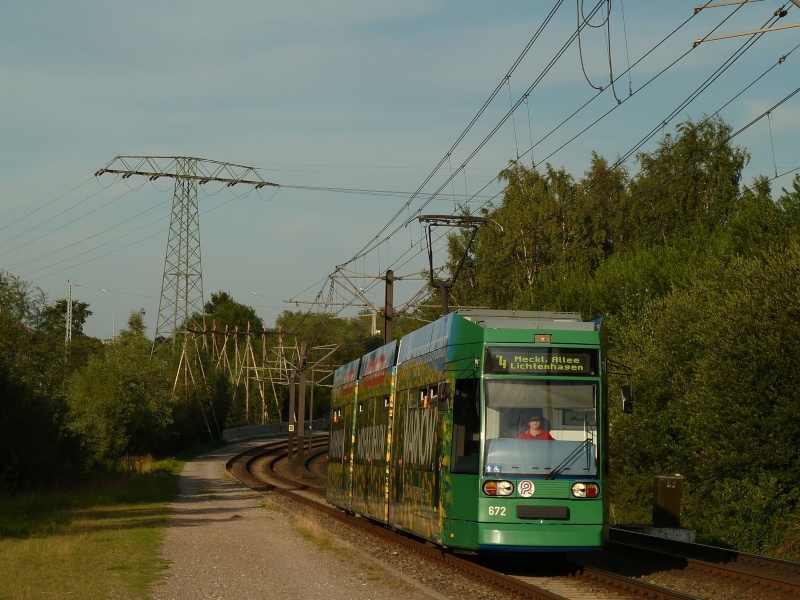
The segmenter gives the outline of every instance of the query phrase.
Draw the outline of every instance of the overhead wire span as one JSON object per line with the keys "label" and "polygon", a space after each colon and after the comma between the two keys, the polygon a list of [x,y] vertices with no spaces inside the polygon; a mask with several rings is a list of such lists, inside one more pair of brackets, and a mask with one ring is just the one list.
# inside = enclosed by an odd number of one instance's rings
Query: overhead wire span
{"label": "overhead wire span", "polygon": [[507,77],[511,75],[517,68],[541,34],[554,17],[556,13],[563,3],[563,0],[557,0],[553,7],[506,74],[501,80],[478,111],[439,162],[414,193],[400,209],[374,237],[366,244],[349,260],[345,264],[356,260],[369,249],[374,248],[374,244],[400,215],[408,208],[443,165],[451,154],[460,144],[501,90]]}
{"label": "overhead wire span", "polygon": [[[106,257],[111,254],[115,253],[133,246],[148,240],[164,233],[160,230],[151,235],[105,253],[102,255],[72,265],[68,268],[73,268],[87,264]],[[36,281],[59,273],[63,271],[63,269],[49,273],[48,274],[33,278],[32,281]],[[33,274],[46,269],[45,267],[22,276],[26,278]],[[71,258],[75,258],[91,251],[89,250]],[[54,264],[60,264],[72,259],[63,259],[65,260]]]}
{"label": "overhead wire span", "polygon": [[[421,214],[423,209],[429,205],[439,194],[450,181],[446,181],[436,190],[400,225],[375,245],[375,242],[394,220],[394,218],[361,250],[359,254],[350,259],[346,264],[373,250],[379,245],[383,243],[390,237],[394,235]],[[506,122],[523,101],[524,94],[484,138],[468,156],[456,172],[457,173],[471,161]],[[549,72],[575,40],[578,32],[573,32],[568,39],[536,79],[529,87],[526,93],[528,94],[541,82],[545,75]],[[598,10],[604,0],[601,1],[594,9]],[[410,205],[407,201],[404,210]]]}
{"label": "overhead wire span", "polygon": [[[87,177],[82,182],[54,198],[48,202],[38,207],[31,210],[17,219],[4,224],[0,229],[2,231],[12,226],[26,218],[45,208],[83,186],[93,179],[93,174],[88,174],[81,177]],[[36,204],[51,194],[56,192],[82,178],[76,178],[76,179],[28,204],[26,204],[3,215],[0,220],[4,221],[9,217],[24,209]]]}
{"label": "overhead wire span", "polygon": [[[36,262],[54,254],[59,254],[72,247],[83,243],[89,240],[100,236],[126,224],[140,219],[162,207],[167,202],[161,202],[121,222],[100,231],[98,231],[87,237],[58,248],[28,260],[22,263],[18,263],[11,268],[18,269]],[[133,232],[139,231],[157,223],[164,218],[160,216],[158,219],[147,224]],[[94,249],[100,248],[97,245]]]}
{"label": "overhead wire span", "polygon": [[[699,95],[698,91],[707,88],[720,74],[726,70],[748,49],[752,46],[763,33],[744,43],[730,58],[729,57],[717,71],[711,76],[691,95],[681,103],[680,107],[671,113],[671,117],[685,107],[688,103]],[[590,184],[580,195],[570,199],[567,203],[572,203],[582,196],[587,194],[594,186],[598,184],[609,174],[613,172],[618,168],[661,129],[661,124],[655,127],[630,150]],[[797,46],[775,63],[764,73],[755,80],[759,80],[767,73],[784,62],[785,58],[797,49]],[[541,226],[559,213],[565,206],[561,206],[558,210],[553,211],[539,222],[534,228]],[[519,238],[515,238],[500,248],[496,248],[495,252],[508,248],[517,242]],[[702,123],[706,122],[722,110],[720,109],[712,115],[706,118]],[[726,106],[745,91],[743,90],[723,106]],[[748,89],[756,82],[753,82],[744,89]]]}
{"label": "overhead wire span", "polygon": [[[62,225],[39,237],[24,243],[4,252],[0,253],[0,257],[6,255],[43,238],[50,234],[76,222],[105,207],[120,199],[130,192],[125,192],[101,206]],[[0,246],[4,245],[21,237],[58,218],[77,207],[99,195],[103,190],[98,191],[77,203],[43,221],[23,232],[0,243]]]}
{"label": "overhead wire span", "polygon": [[[754,125],[800,92],[800,87],[798,87],[778,102],[745,125],[714,145],[711,149],[683,168],[672,173],[667,177],[642,190],[626,202],[607,214],[602,215],[600,221],[615,215],[629,206],[635,200],[664,186],[688,170],[707,157],[709,153],[734,139]],[[547,218],[534,225],[532,231],[541,226],[547,220],[553,217],[554,213],[551,213]],[[512,263],[507,263],[500,265],[493,264],[491,268],[501,268]],[[481,259],[491,258],[493,252],[486,256]],[[504,248],[511,247],[507,244]]]}
{"label": "overhead wire span", "polygon": [[[527,151],[523,153],[523,157],[529,151],[531,152],[567,123],[580,113],[589,105],[600,97],[601,93],[593,96],[563,120],[557,124],[546,134],[541,138]],[[542,159],[539,163],[545,162],[561,150],[574,141],[618,108],[621,104],[616,104],[603,114],[564,143]],[[624,76],[646,59],[649,55],[666,42],[691,21],[698,13],[694,13],[684,21],[641,57],[627,70],[617,78]],[[630,98],[647,87],[689,55],[695,48],[689,48],[684,53],[661,70],[630,94]],[[712,33],[722,25],[724,21],[712,29]],[[659,126],[665,126],[664,122]]]}
{"label": "overhead wire span", "polygon": [[[644,55],[643,56],[640,60],[635,63],[634,66],[643,60],[659,46],[662,44],[673,35],[694,17],[694,15],[693,15],[688,18],[679,26],[658,44]],[[508,118],[508,112],[500,124],[499,123],[492,132],[485,138],[483,142],[472,154],[462,166],[463,167],[476,153],[483,147],[490,137],[494,135],[499,128]],[[360,252],[362,253],[353,258],[356,258],[362,254],[366,253],[365,250],[368,252],[370,250],[374,249],[375,245],[374,244],[375,240],[379,237],[381,233],[385,232],[388,227],[388,225],[383,228],[379,234],[375,236],[371,242],[362,248]],[[414,214],[409,216],[407,220],[406,218],[406,223],[410,222],[410,220],[414,218],[415,215],[421,214],[422,209],[426,206],[427,206],[427,203],[423,203],[422,207],[416,210]],[[405,222],[402,226],[397,228],[393,231],[384,239],[379,242],[380,243],[384,243],[391,237],[398,232],[401,228],[405,226]],[[512,109],[512,111],[516,109],[526,96],[535,86],[537,82],[534,82],[534,83],[529,89],[525,96],[524,94],[523,96]],[[596,11],[601,7],[604,0],[600,0],[602,1],[596,5],[592,13],[589,18],[591,18]],[[570,39],[565,46],[566,46],[570,45],[572,40],[577,36],[577,30]],[[556,60],[565,49],[566,48],[563,48],[561,53],[557,54]],[[404,204],[404,208],[406,208],[410,205],[407,202],[405,206]],[[625,73],[621,74],[623,75],[627,74],[630,70],[629,68]],[[435,191],[431,198],[435,196],[436,192]],[[501,84],[499,84],[498,88],[502,86],[502,81]],[[541,74],[539,79],[544,76]],[[495,90],[495,94],[496,96],[497,89]],[[523,152],[523,157],[526,153],[528,152],[524,153]],[[688,53],[692,50],[690,50],[686,52]],[[717,27],[721,26],[721,24],[717,26]],[[552,66],[552,63],[548,66]],[[551,133],[556,130],[554,130],[549,133]],[[577,114],[577,112],[572,114]],[[474,122],[475,118],[474,120],[473,118],[473,124]],[[540,140],[540,142],[544,140]],[[392,222],[391,220],[390,223]]]}
{"label": "overhead wire span", "polygon": [[[631,82],[630,74],[633,68],[636,66],[657,48],[673,35],[679,30],[695,16],[693,15],[688,18],[679,26],[671,33],[667,36],[662,41],[657,44],[646,53],[633,65],[628,67],[628,69],[619,76],[627,76]],[[362,256],[367,253],[365,251],[367,248],[369,252],[369,250],[374,249],[375,245],[374,244],[375,240],[379,238],[381,233],[385,232],[388,228],[388,225],[393,222],[394,218],[380,231],[378,235],[376,235],[370,243],[363,247],[360,254],[355,257]],[[689,53],[692,50],[690,49],[682,56],[676,61],[661,71],[660,75],[673,66]],[[379,243],[385,243],[395,234],[399,231],[399,227],[392,232],[383,240]],[[731,18],[732,15],[725,19],[718,25],[713,29],[711,33],[724,24],[727,19]],[[410,201],[408,201],[401,210],[408,210],[410,206]],[[546,139],[555,129],[546,136],[541,139],[537,144],[537,145]],[[527,95],[523,95],[522,101],[528,102],[528,98]],[[405,222],[408,223],[413,217],[409,215]],[[420,208],[413,214],[420,214],[422,209]],[[629,84],[629,89],[631,92],[631,96],[633,93],[631,89],[633,85]],[[661,129],[667,122],[663,122],[659,126]],[[450,152],[445,156],[449,161],[450,157]],[[410,251],[406,251],[401,257],[406,256]],[[413,249],[414,245],[413,240],[411,246],[409,250]],[[580,108],[578,112],[577,110],[572,116],[576,115],[580,110]],[[532,152],[532,150],[535,145],[532,145],[531,149],[528,150]],[[639,90],[643,89],[647,84],[644,86],[640,87]],[[612,73],[612,81],[617,78],[613,78],[613,71]],[[395,262],[396,263],[401,259],[396,259]],[[630,59],[628,56],[628,61],[630,64]],[[577,136],[571,140],[572,141],[577,138]],[[590,102],[596,98],[596,95],[595,98],[591,99]],[[638,147],[632,151],[635,152]],[[651,81],[657,77],[656,75]],[[434,169],[434,173],[438,168]],[[420,188],[424,187],[424,183]],[[507,115],[505,119],[509,118]],[[435,192],[432,197],[436,195]],[[691,101],[692,97],[688,100]],[[466,160],[463,166],[462,167],[466,164]],[[601,5],[599,5],[595,8],[597,8]],[[423,204],[423,207],[427,204]],[[519,104],[517,102],[517,107]],[[489,135],[493,135],[494,131],[493,133]]]}

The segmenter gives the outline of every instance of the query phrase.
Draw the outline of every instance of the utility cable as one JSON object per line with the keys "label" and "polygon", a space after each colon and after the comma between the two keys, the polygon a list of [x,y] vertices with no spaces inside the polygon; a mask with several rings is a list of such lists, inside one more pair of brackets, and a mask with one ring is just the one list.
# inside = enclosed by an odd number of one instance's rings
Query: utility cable
{"label": "utility cable", "polygon": [[[691,102],[699,96],[701,92],[708,88],[711,84],[736,62],[764,33],[760,33],[747,41],[730,57],[710,76],[686,99],[674,110],[670,114],[667,119],[663,120],[659,125],[655,127],[621,157],[592,183],[582,191],[580,195],[574,197],[556,210],[552,212],[540,222],[540,226],[556,216],[561,211],[581,196],[587,195],[590,190],[601,182],[608,175],[612,173],[621,166],[648,141],[654,137],[662,127],[662,125],[670,120]],[[783,62],[783,59],[776,64],[774,64],[766,71],[768,72]],[[506,248],[516,243],[516,239],[505,246]],[[645,84],[645,86],[654,80],[655,77]],[[589,127],[593,126],[598,121],[594,121]],[[576,134],[570,141],[577,139]],[[704,122],[708,121],[712,117],[708,117]],[[545,159],[546,160],[556,152],[554,152]],[[589,129],[585,128],[581,133]],[[670,66],[675,65],[675,61]],[[560,147],[563,148],[565,144]]]}
{"label": "utility cable", "polygon": [[[642,146],[644,142],[651,138],[660,128],[660,126],[654,129],[655,133],[652,132],[647,136],[621,159],[620,159],[590,185],[582,190],[582,193],[571,199],[568,203],[574,202],[579,197],[588,194],[589,191],[609,174],[613,172],[621,166],[627,158],[631,156],[636,150]],[[749,42],[744,44],[734,55],[726,61],[720,69],[725,70],[739,58],[743,52],[747,50],[757,40],[750,40]],[[778,63],[774,64],[763,74],[752,83],[744,89],[746,90],[753,85],[770,71],[778,65],[783,63],[786,57],[797,49],[796,47],[780,59]],[[568,205],[564,205],[543,219],[538,225],[533,225],[534,229],[540,227],[555,216]],[[495,251],[490,254],[490,256],[502,250],[507,249],[512,246],[518,241],[519,237],[504,245],[502,248],[494,248]],[[718,75],[717,73],[716,77],[709,77],[704,85],[707,87]],[[726,106],[745,91],[743,90],[727,103],[723,106]],[[694,95],[689,97],[692,99],[697,96]],[[713,115],[706,120],[706,121],[713,117]],[[686,106],[686,101],[682,104]],[[718,110],[715,114],[715,115],[720,111]]]}
{"label": "utility cable", "polygon": [[[388,228],[391,223],[396,219],[397,215],[365,246],[361,249],[359,253],[341,266],[348,264],[376,248],[405,227],[425,209],[439,194],[450,181],[446,179],[443,184],[435,191],[408,218],[385,237],[377,243],[375,242]],[[506,122],[524,100],[525,95],[523,95],[468,156],[459,168],[456,173],[465,167],[471,161]],[[526,95],[530,93],[542,80],[558,61],[575,40],[578,32],[573,32],[568,39],[528,89]],[[410,201],[404,206],[403,211],[409,206]],[[601,5],[603,0],[595,8],[595,12]]]}
{"label": "utility cable", "polygon": [[502,79],[466,127],[443,157],[411,197],[380,231],[349,260],[345,262],[342,266],[356,260],[363,254],[367,253],[374,243],[411,204],[449,158],[468,133],[483,114],[494,99],[501,91],[506,80],[517,68],[541,34],[554,17],[557,11],[563,4],[563,0],[558,0],[507,73]]}
{"label": "utility cable", "polygon": [[51,194],[57,192],[83,178],[86,177],[83,181],[43,205],[33,209],[16,220],[7,223],[0,228],[0,232],[48,206],[84,185],[93,179],[93,174],[86,174],[64,185],[32,202],[19,207],[0,217],[0,221],[4,221],[9,217],[24,209],[35,205],[46,198]]}
{"label": "utility cable", "polygon": [[[79,216],[72,220],[58,227],[35,238],[4,252],[0,253],[1,257],[40,240],[47,236],[89,216],[91,214],[119,200],[131,192],[127,191],[122,194],[114,198],[103,205],[89,212]],[[4,242],[0,243],[0,246],[16,239],[61,216],[67,212],[101,193],[104,190],[100,190],[94,194],[54,216],[42,222],[28,230]]]}

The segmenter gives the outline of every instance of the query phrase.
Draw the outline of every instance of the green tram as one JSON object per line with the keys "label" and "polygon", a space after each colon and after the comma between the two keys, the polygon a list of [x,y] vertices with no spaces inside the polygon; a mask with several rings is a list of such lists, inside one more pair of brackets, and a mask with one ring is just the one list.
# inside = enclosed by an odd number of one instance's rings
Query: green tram
{"label": "green tram", "polygon": [[332,397],[327,497],[330,504],[454,549],[466,551],[560,551],[600,549],[607,520],[603,481],[607,432],[599,323],[582,321],[579,314],[488,310],[458,310],[336,370]]}

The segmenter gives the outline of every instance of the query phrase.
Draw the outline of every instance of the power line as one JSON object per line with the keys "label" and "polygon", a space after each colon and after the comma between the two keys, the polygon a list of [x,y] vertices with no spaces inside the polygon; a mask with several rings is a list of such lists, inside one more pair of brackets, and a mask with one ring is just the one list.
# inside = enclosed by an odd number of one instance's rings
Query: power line
{"label": "power line", "polygon": [[[453,150],[463,139],[467,131],[472,127],[483,112],[488,104],[497,94],[506,82],[510,72],[503,78],[482,108],[469,124],[467,129],[451,148],[451,149],[434,169],[431,175],[423,183],[416,194],[407,201],[404,205],[378,234],[352,258],[340,267],[362,257],[395,235],[412,220],[422,213],[422,211],[452,179],[453,175],[416,210],[413,214],[408,216],[405,221],[377,243],[375,243],[391,224],[403,211],[408,209],[411,203],[425,185],[429,182],[433,175],[451,155]],[[464,162],[459,169],[464,169],[469,161],[477,154],[508,119],[522,102],[526,102],[531,92],[579,35],[580,27],[575,30],[550,62],[525,93],[475,149]],[[594,14],[598,11],[605,1],[601,0],[584,20],[583,27],[585,27]],[[541,32],[541,27],[515,64],[515,69],[532,44]],[[676,31],[693,18],[689,17]],[[665,39],[669,38],[673,33]],[[650,51],[645,56],[649,55]]]}
{"label": "power line", "polygon": [[[706,89],[724,72],[732,66],[760,37],[759,36],[747,41],[710,76],[683,101],[679,104],[678,108],[674,109],[667,118],[663,120],[630,149],[602,174],[587,186],[583,190],[581,195],[587,195],[590,190],[596,185],[600,183],[606,176],[613,172],[621,166],[648,141],[660,131],[664,123],[668,122],[692,101],[698,97],[702,91]],[[538,225],[534,224],[533,228],[541,227],[545,223],[554,217],[569,204],[577,200],[581,196],[577,196],[571,199],[557,210],[552,212],[546,217],[540,221]],[[686,56],[690,50],[677,60],[672,63],[651,79],[643,86],[637,92],[660,76],[669,68],[675,65],[678,61]],[[768,72],[783,62],[790,52],[779,60],[778,64],[774,64],[766,71]],[[518,237],[506,244],[503,248],[507,248],[515,244],[519,238]],[[602,118],[618,107],[614,106]],[[572,141],[578,137],[579,133],[570,140]],[[587,126],[581,133],[585,132],[588,128]],[[777,15],[772,18],[781,18]],[[596,120],[590,127],[598,122]],[[717,29],[722,23],[714,28]]]}

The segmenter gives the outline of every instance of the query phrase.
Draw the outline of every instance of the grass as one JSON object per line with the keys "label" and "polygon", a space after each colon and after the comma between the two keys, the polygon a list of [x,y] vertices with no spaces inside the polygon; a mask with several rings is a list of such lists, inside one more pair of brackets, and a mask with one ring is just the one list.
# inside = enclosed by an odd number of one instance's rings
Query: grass
{"label": "grass", "polygon": [[[360,581],[377,583],[383,586],[404,585],[406,584],[393,577],[388,577],[384,569],[365,559],[352,549],[342,542],[337,542],[335,538],[329,534],[321,523],[315,519],[293,513],[290,518],[290,522],[297,532],[305,539],[314,542],[319,550],[332,552],[338,555],[352,567],[356,567],[360,571],[356,578]],[[398,596],[403,595],[398,590]],[[269,506],[264,507],[270,510]],[[405,589],[401,587],[397,590]]]}
{"label": "grass", "polygon": [[159,461],[146,460],[130,465],[127,474],[70,492],[44,493],[0,500],[0,600],[55,599],[147,598],[151,586],[163,573],[167,565],[158,555],[171,501],[178,495],[178,476],[182,463],[176,460]]}
{"label": "grass", "polygon": [[331,538],[318,521],[296,515],[292,515],[290,521],[301,536],[316,543],[317,549],[324,550],[333,550],[337,549],[332,542]]}

